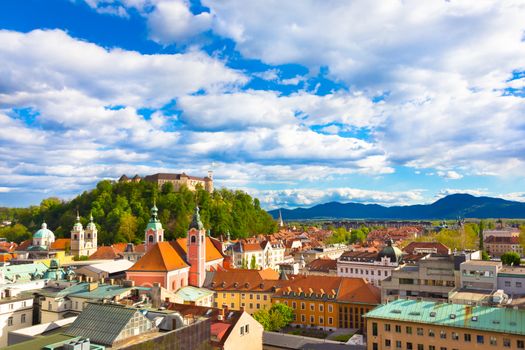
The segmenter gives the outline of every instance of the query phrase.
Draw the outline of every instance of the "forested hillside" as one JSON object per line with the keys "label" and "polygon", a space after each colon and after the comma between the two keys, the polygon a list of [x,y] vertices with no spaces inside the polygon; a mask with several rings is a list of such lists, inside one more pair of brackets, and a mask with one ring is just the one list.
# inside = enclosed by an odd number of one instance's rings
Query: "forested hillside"
{"label": "forested hillside", "polygon": [[196,202],[199,206],[202,220],[206,229],[210,229],[214,237],[229,231],[232,238],[245,237],[259,233],[270,233],[276,231],[276,223],[268,213],[261,208],[258,200],[241,191],[217,190],[211,194],[201,189],[193,192],[185,188],[173,193],[173,187],[167,183],[161,190],[153,183],[142,181],[138,183],[116,183],[105,180],[98,183],[95,189],[85,192],[68,202],[53,198],[43,200],[40,206],[13,209],[1,208],[0,214],[3,218],[12,219],[16,225],[0,229],[0,234],[10,240],[20,241],[29,237],[31,233],[38,229],[44,219],[47,223],[49,228],[54,231],[57,237],[68,237],[75,220],[77,208],[80,213],[82,224],[87,224],[91,211],[99,231],[99,243],[109,244],[116,242],[143,241],[145,227],[150,217],[150,209],[155,200],[159,211],[159,217],[165,229],[165,239],[170,239],[185,236]]}

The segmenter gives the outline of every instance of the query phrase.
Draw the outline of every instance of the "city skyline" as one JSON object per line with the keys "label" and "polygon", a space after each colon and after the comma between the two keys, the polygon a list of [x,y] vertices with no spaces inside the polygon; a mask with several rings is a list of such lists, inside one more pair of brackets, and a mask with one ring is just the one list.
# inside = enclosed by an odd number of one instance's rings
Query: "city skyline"
{"label": "city skyline", "polygon": [[390,205],[428,203],[448,194],[459,192],[525,201],[525,92],[525,61],[524,24],[525,5],[518,2],[479,1],[466,3],[451,1],[429,3],[388,1],[372,5],[366,1],[304,2],[300,8],[281,2],[126,0],[67,0],[51,2],[7,0],[0,7],[0,206],[26,206],[51,196],[70,199],[105,178],[118,179],[122,174],[143,176],[160,172],[180,172],[203,177],[212,169],[216,186],[244,190],[260,199],[265,208],[308,206],[335,200]]}

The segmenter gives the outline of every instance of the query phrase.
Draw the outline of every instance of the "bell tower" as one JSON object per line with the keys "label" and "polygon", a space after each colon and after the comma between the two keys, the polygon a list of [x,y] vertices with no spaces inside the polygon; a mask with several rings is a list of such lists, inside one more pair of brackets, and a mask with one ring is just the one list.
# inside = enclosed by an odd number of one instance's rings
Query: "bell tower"
{"label": "bell tower", "polygon": [[196,287],[201,287],[204,283],[206,272],[205,273],[206,255],[206,232],[200,218],[198,205],[195,209],[194,215],[187,234],[187,259],[190,266],[189,277],[189,284]]}
{"label": "bell tower", "polygon": [[160,222],[158,218],[158,210],[155,204],[151,209],[151,216],[150,220],[147,225],[145,233],[145,240],[146,250],[148,250],[157,243],[163,241],[164,235],[164,231]]}
{"label": "bell tower", "polygon": [[92,214],[90,214],[90,221],[87,225],[85,231],[85,246],[87,253],[88,256],[94,254],[97,250],[97,240],[98,242],[97,233],[98,233]]}
{"label": "bell tower", "polygon": [[76,222],[71,231],[71,251],[72,255],[77,256],[81,256],[86,255],[85,250],[84,230],[80,220],[79,214],[77,210]]}

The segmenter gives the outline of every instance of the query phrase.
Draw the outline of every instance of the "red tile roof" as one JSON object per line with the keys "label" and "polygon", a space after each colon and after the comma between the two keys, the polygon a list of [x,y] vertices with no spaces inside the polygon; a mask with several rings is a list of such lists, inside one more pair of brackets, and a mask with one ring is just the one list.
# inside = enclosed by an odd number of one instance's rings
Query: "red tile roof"
{"label": "red tile roof", "polygon": [[113,260],[122,258],[122,257],[121,253],[116,250],[111,246],[100,246],[95,253],[90,256],[88,260]]}
{"label": "red tile roof", "polygon": [[[206,262],[217,260],[223,258],[223,256],[215,246],[209,237],[206,237]],[[180,238],[175,241],[171,241],[170,243],[175,250],[183,257],[186,258],[187,252],[187,238]]]}
{"label": "red tile roof", "polygon": [[320,258],[312,261],[308,264],[307,263],[306,268],[309,272],[310,271],[329,273],[331,269],[332,270],[337,270],[337,260]]}
{"label": "red tile roof", "polygon": [[519,244],[519,237],[514,236],[510,237],[506,236],[502,237],[492,236],[490,236],[485,239],[485,243],[494,244]]}
{"label": "red tile roof", "polygon": [[24,241],[19,244],[16,250],[20,251],[24,251],[32,245],[32,239],[29,239]]}
{"label": "red tile roof", "polygon": [[166,272],[188,267],[186,263],[172,246],[169,242],[159,242],[151,247],[128,271],[159,271]]}
{"label": "red tile roof", "polygon": [[71,247],[71,239],[69,238],[57,238],[51,245],[51,249],[54,250],[65,250]]}
{"label": "red tile roof", "polygon": [[273,288],[279,286],[279,273],[271,269],[260,270],[238,269],[232,269],[234,270],[220,271],[215,272],[211,283],[210,288],[214,290],[222,290],[265,291],[269,291]]}
{"label": "red tile roof", "polygon": [[406,253],[411,254],[417,254],[422,252],[434,250],[438,255],[446,255],[450,253],[450,249],[442,243],[438,242],[411,242],[402,250]]}

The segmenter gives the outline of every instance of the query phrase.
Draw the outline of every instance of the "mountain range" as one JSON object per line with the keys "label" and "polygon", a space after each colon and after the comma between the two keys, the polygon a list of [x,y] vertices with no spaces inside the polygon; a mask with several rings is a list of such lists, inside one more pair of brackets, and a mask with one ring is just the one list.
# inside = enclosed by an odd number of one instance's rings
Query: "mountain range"
{"label": "mountain range", "polygon": [[438,200],[431,204],[399,206],[388,207],[376,204],[349,203],[331,202],[317,205],[307,208],[286,209],[282,208],[268,211],[274,218],[278,218],[280,209],[284,220],[329,219],[384,219],[417,220],[469,218],[525,218],[525,203],[484,196],[480,197],[464,194],[452,194]]}

